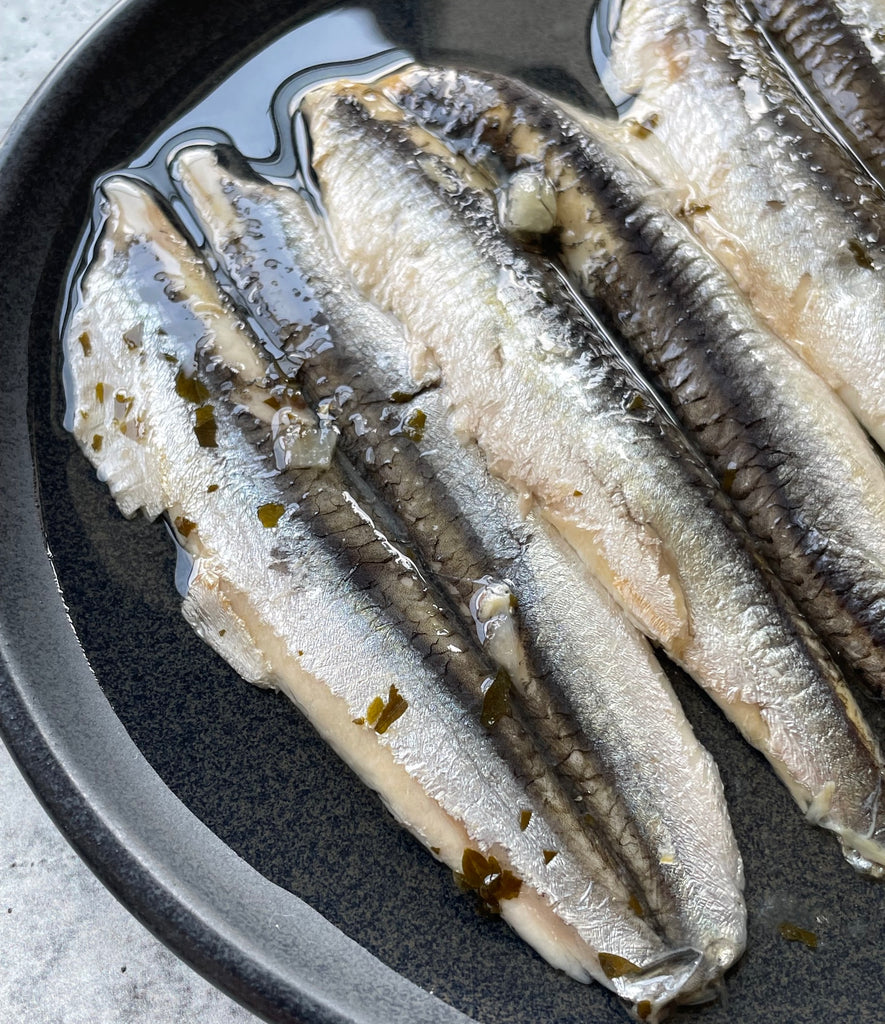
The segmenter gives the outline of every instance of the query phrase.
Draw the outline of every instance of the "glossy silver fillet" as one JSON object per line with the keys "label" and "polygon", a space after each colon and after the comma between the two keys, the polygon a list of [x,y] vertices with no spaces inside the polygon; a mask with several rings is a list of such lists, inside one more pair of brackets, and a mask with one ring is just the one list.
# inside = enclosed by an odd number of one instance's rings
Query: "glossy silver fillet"
{"label": "glossy silver fillet", "polygon": [[834,391],[759,320],[731,279],[661,202],[656,187],[598,135],[567,116],[552,102],[512,80],[452,71],[417,68],[378,83],[397,102],[455,148],[469,140],[473,162],[500,170],[502,192],[512,196],[527,179],[547,186],[548,225],[555,253],[608,328],[624,338],[710,463],[802,613],[846,667],[860,675],[876,692],[885,693],[885,470],[866,436]]}
{"label": "glossy silver fillet", "polygon": [[[668,938],[705,951],[712,975],[738,957],[745,940],[741,865],[714,762],[696,741],[671,688],[645,641],[538,514],[521,510],[515,495],[489,475],[475,445],[460,443],[449,423],[450,400],[444,385],[422,383],[413,375],[401,327],[359,295],[300,194],[256,177],[228,151],[198,147],[180,152],[175,171],[219,260],[272,338],[298,338],[297,352],[305,356],[297,377],[320,405],[337,397],[339,442],[372,487],[395,507],[408,525],[416,553],[443,576],[467,620],[472,619],[487,651],[507,670],[529,714],[528,722],[575,788],[586,813],[629,866],[637,888]],[[325,339],[322,345],[307,343],[308,334]]]}
{"label": "glossy silver fillet", "polygon": [[778,58],[783,59],[816,109],[823,113],[826,122],[856,155],[876,181],[885,185],[885,80],[860,32],[846,19],[835,0],[745,0],[748,17],[763,28],[765,38]]}
{"label": "glossy silver fillet", "polygon": [[500,231],[494,201],[486,190],[469,185],[471,171],[371,87],[339,82],[309,93],[304,104],[314,147],[314,165],[337,244],[363,289],[402,320],[410,340],[438,361],[463,434],[476,439],[495,474],[532,497],[636,621],[705,687],[753,744],[762,749],[809,817],[838,832],[848,857],[858,868],[879,872],[885,860],[878,806],[883,771],[878,747],[838,673],[811,632],[725,519],[730,511],[679,437],[642,396],[607,343],[567,306],[556,281]]}
{"label": "glossy silver fillet", "polygon": [[[881,446],[885,443],[885,323],[878,312],[885,303],[885,254],[878,195],[836,143],[811,121],[771,61],[763,60],[746,22],[731,3],[713,2],[625,0],[611,56],[612,72],[625,90],[637,96],[627,118],[613,133],[620,147],[670,195],[671,206],[730,273],[761,315],[835,390]],[[604,133],[607,124],[598,122],[594,129]]]}
{"label": "glossy silver fillet", "polygon": [[[459,630],[408,557],[385,532],[386,514],[336,456],[323,465],[278,468],[273,421],[262,408],[283,404],[300,411],[289,381],[281,381],[251,335],[216,288],[205,266],[142,187],[115,178],[104,185],[109,217],[66,340],[76,437],[126,513],[168,514],[181,543],[195,560],[183,612],[200,634],[250,681],[287,692],[332,746],[377,790],[395,815],[445,862],[475,880],[512,926],[553,963],[583,980],[596,978],[655,1017],[669,1001],[692,989],[699,954],[667,946],[634,911],[617,875],[584,837],[577,815],[558,805],[556,781],[539,769],[529,747],[517,757],[518,723],[507,715],[489,728],[481,724],[472,690],[489,663]],[[531,810],[529,826],[521,828],[522,811]]]}

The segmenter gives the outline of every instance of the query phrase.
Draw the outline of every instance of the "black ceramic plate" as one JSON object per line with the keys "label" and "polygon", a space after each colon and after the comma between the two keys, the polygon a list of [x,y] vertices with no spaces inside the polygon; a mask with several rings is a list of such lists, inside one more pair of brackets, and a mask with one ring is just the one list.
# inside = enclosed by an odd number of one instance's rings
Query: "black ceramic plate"
{"label": "black ceramic plate", "polygon": [[[232,98],[250,157],[273,143],[267,109],[275,83],[307,64],[385,47],[401,47],[423,58],[458,59],[515,72],[581,100],[593,86],[587,63],[586,3],[561,2],[543,19],[531,0],[475,4],[454,0],[376,3],[346,9],[321,3],[131,0],[100,26],[56,72],[6,142],[0,165],[0,279],[3,383],[0,387],[0,556],[2,563],[0,722],[14,755],[64,833],[111,890],[158,936],[208,978],[270,1021],[432,1024],[470,1019],[490,1024],[568,1024],[625,1020],[621,1005],[598,986],[583,988],[547,966],[498,921],[481,918],[447,873],[390,820],[377,799],[335,760],[284,698],[249,688],[194,637],[179,615],[172,546],[160,524],[124,521],[65,431],[57,323],[96,176],[151,148],[158,130],[179,119],[238,66],[279,38],[268,78],[251,76]],[[885,889],[851,874],[831,837],[806,826],[763,762],[689,685],[675,681],[700,736],[718,758],[746,866],[750,929],[749,951],[728,979],[726,997],[711,1006],[678,1012],[698,1024],[768,1020],[851,1022],[882,1019]],[[816,952],[780,936],[783,920],[817,933]]]}

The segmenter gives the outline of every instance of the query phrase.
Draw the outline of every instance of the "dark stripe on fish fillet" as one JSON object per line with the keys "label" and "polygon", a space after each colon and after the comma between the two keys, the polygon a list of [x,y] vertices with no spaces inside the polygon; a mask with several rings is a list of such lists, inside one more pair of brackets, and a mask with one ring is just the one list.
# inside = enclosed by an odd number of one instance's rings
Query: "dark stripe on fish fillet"
{"label": "dark stripe on fish fillet", "polygon": [[686,428],[695,433],[720,482],[728,480],[728,492],[794,599],[852,671],[879,687],[885,676],[885,586],[872,575],[857,547],[836,523],[808,521],[803,498],[816,485],[788,465],[794,460],[772,441],[767,421],[778,401],[777,390],[728,358],[747,330],[727,309],[734,297],[723,293],[725,278],[668,220],[668,215],[649,206],[642,190],[612,161],[606,146],[564,120],[551,104],[505,79],[488,75],[489,91],[477,84],[477,98],[518,111],[518,124],[498,132],[495,115],[483,116],[479,103],[464,102],[465,117],[458,123],[426,88],[396,95],[399,103],[421,119],[469,139],[476,159],[492,148],[508,173],[518,169],[525,157],[513,147],[514,132],[524,121],[536,128],[544,150],[574,169],[579,187],[617,246],[606,266],[598,262],[584,285],[610,330],[622,333],[661,385]]}
{"label": "dark stripe on fish fillet", "polygon": [[[327,547],[350,585],[363,592],[383,623],[401,633],[404,642],[418,650],[458,702],[480,719],[486,686],[496,675],[496,666],[474,646],[445,597],[415,565],[412,553],[400,552],[396,541],[383,537],[385,523],[394,513],[377,505],[377,500],[345,457],[337,455],[328,470],[306,469],[279,471],[275,465],[269,427],[237,404],[230,371],[218,365],[211,350],[198,352],[198,373],[211,392],[220,432],[237,435],[252,448],[262,467],[257,471],[271,481],[283,504]],[[497,751],[529,793],[546,803],[572,853],[590,864],[600,862],[606,866],[613,886],[616,877],[626,898],[642,898],[622,861],[590,831],[577,825],[572,787],[552,775],[552,767],[537,748],[516,700],[510,701],[510,709],[488,729]],[[362,510],[373,518],[368,524],[344,495],[351,493]],[[299,556],[280,547],[280,566]],[[448,648],[451,643],[459,649],[457,654]]]}
{"label": "dark stripe on fish fillet", "polygon": [[[660,417],[653,400],[645,404],[633,403],[639,382],[630,379],[618,354],[599,330],[584,317],[554,273],[544,262],[503,234],[491,196],[468,187],[452,172],[448,186],[435,189],[435,195],[448,206],[453,216],[471,231],[476,245],[485,258],[511,276],[519,293],[519,300],[538,317],[540,334],[543,329],[558,340],[557,358],[566,362],[570,357],[580,362],[582,376],[596,388],[610,388],[623,403],[624,415],[657,437],[665,433],[703,477],[709,472],[686,449],[683,434]],[[384,144],[389,151],[401,156],[403,164],[419,186],[427,187],[427,177],[415,160],[425,155],[399,124],[374,120],[360,104],[345,96],[337,98],[337,114],[348,129],[352,127]],[[437,171],[445,178],[448,169],[440,162]]]}
{"label": "dark stripe on fish fillet", "polygon": [[827,112],[844,131],[850,143],[861,159],[868,163],[881,183],[885,169],[885,83],[869,52],[857,32],[845,23],[837,9],[825,0],[788,0],[748,0],[769,35],[801,77],[814,97],[825,105]]}
{"label": "dark stripe on fish fillet", "polygon": [[882,581],[872,578],[863,557],[841,527],[824,519],[809,521],[804,499],[816,481],[804,478],[791,453],[780,450],[770,436],[769,418],[778,401],[777,389],[758,375],[748,389],[747,366],[735,366],[728,355],[740,345],[745,328],[735,321],[715,290],[722,278],[688,246],[674,240],[656,211],[644,209],[641,198],[617,186],[617,176],[607,168],[599,151],[580,144],[570,154],[579,169],[582,186],[598,188],[596,207],[607,215],[610,230],[624,245],[609,267],[597,269],[587,286],[609,316],[611,329],[621,329],[670,397],[678,416],[696,435],[720,480],[729,480],[728,492],[799,606],[853,670],[872,679],[885,679],[885,589]]}
{"label": "dark stripe on fish fillet", "polygon": [[[743,89],[742,77],[746,75],[764,98],[761,110],[755,111],[752,116],[770,124],[781,140],[780,145],[801,161],[818,188],[835,199],[857,221],[857,237],[862,245],[880,249],[885,246],[885,221],[880,210],[885,182],[874,164],[867,166],[850,133],[838,140],[828,131],[813,107],[802,98],[772,52],[757,23],[753,23],[735,0],[706,0],[698,6],[698,16],[705,20],[714,37],[706,45],[721,47],[719,58],[723,68],[729,68],[737,89]],[[789,202],[792,196],[784,195],[775,198]]]}
{"label": "dark stripe on fish fillet", "polygon": [[[408,435],[409,425],[399,423],[408,407],[410,381],[397,380],[349,353],[346,342],[337,340],[338,328],[326,320],[320,299],[315,298],[310,280],[301,277],[305,297],[316,303],[332,344],[309,353],[295,376],[313,408],[332,400],[342,386],[353,390],[353,396],[341,402],[336,421],[340,428],[337,446],[351,460],[354,470],[370,481],[373,489],[392,499],[413,540],[418,543],[427,568],[454,590],[460,600],[469,600],[474,583],[486,573],[487,556],[482,544],[432,470],[420,457],[420,449]],[[259,319],[267,322],[270,335],[287,351],[292,350],[272,312],[262,300],[261,268],[255,269],[249,253],[239,255],[235,245],[224,253],[242,304],[252,306],[257,295]],[[229,150],[219,154],[230,170],[245,177],[254,174],[245,162]],[[267,257],[292,262],[292,256],[282,247],[277,250],[267,231],[260,232]],[[260,208],[253,219],[259,223]]]}
{"label": "dark stripe on fish fillet", "polygon": [[[486,522],[501,522],[491,555],[474,533],[469,518],[440,480],[440,470],[462,458],[468,477],[481,492],[483,485],[474,467],[481,457],[470,458],[449,429],[431,422],[423,442],[401,430],[392,433],[392,426],[420,401],[394,403],[390,396],[410,385],[387,365],[360,355],[360,342],[353,343],[336,324],[326,322],[331,344],[307,357],[296,378],[315,399],[334,393],[343,385],[355,389],[337,420],[341,430],[337,445],[372,491],[380,495],[402,518],[424,564],[458,606],[463,627],[470,633],[473,625],[469,605],[480,580],[502,579],[513,569],[521,652],[527,670],[512,679],[526,721],[598,830],[625,858],[637,892],[647,891],[650,906],[671,938],[681,939],[681,929],[675,918],[674,898],[664,882],[657,858],[623,802],[614,774],[575,720],[571,702],[562,690],[563,667],[532,634],[550,634],[550,615],[539,614],[537,586],[520,557],[525,534],[508,528],[497,509],[488,510]],[[249,237],[226,244],[221,257],[240,294],[240,302],[259,310],[276,337],[293,312],[293,306],[273,297],[279,279],[276,270],[266,271],[287,248],[279,232],[283,226],[271,208],[275,187],[252,176],[249,167],[225,153],[218,179],[233,207],[248,226]],[[319,310],[330,281],[293,275],[302,271],[289,269],[286,288],[295,287],[300,300]],[[328,267],[329,275],[343,273],[343,267]],[[566,574],[567,585],[582,584]],[[513,516],[520,522],[513,495]],[[265,293],[262,281],[272,282]]]}

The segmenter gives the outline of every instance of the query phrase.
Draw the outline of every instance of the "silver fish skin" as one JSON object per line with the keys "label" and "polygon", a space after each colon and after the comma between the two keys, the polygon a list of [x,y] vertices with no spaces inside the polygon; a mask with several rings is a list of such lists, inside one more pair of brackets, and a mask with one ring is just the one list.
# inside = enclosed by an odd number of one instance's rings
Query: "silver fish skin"
{"label": "silver fish skin", "polygon": [[[497,476],[530,494],[621,604],[715,699],[748,740],[763,751],[808,817],[838,834],[847,858],[857,869],[882,873],[884,824],[878,815],[883,766],[878,746],[839,673],[810,630],[727,523],[720,495],[651,403],[636,403],[637,390],[606,342],[568,309],[554,282],[534,259],[517,249],[498,227],[494,198],[464,181],[459,162],[372,87],[339,81],[312,91],[304,102],[323,199],[340,252],[366,293],[403,320],[409,339],[428,348],[440,366],[464,433],[475,438]],[[647,560],[641,569],[665,577],[651,591],[627,564],[637,551]],[[679,629],[668,629],[677,608],[683,613]],[[677,593],[679,604],[659,603]]]}
{"label": "silver fish skin", "polygon": [[609,328],[625,338],[723,482],[767,558],[806,618],[842,662],[878,693],[885,693],[885,471],[863,431],[830,387],[760,322],[732,281],[661,202],[656,187],[600,137],[570,119],[549,100],[511,80],[448,70],[414,69],[377,83],[425,126],[462,147],[467,139],[475,161],[502,166],[512,185],[532,173],[551,185],[549,230],[556,233],[556,254]]}
{"label": "silver fish skin", "polygon": [[842,20],[856,33],[863,43],[881,74],[885,69],[885,4],[880,0],[836,0],[836,7]]}
{"label": "silver fish skin", "polygon": [[868,170],[875,181],[885,183],[885,82],[873,56],[859,32],[845,19],[836,2],[825,0],[746,0],[747,16],[763,27],[766,39],[796,77],[810,98],[814,108],[822,111],[828,123]]}
{"label": "silver fish skin", "polygon": [[[320,230],[305,200],[293,189],[272,185],[235,163],[228,152],[197,147],[178,154],[175,170],[220,261],[248,299],[255,316],[269,321],[277,338],[289,334],[308,308],[316,320],[323,311],[329,324],[329,346],[307,357],[298,377],[335,395],[344,390],[339,443],[363,469],[369,484],[402,512],[418,550],[437,571],[462,574],[450,583],[468,616],[472,612],[490,654],[506,667],[530,714],[529,723],[579,790],[582,806],[629,865],[636,884],[667,937],[704,951],[712,975],[735,961],[746,942],[742,868],[714,762],[696,740],[669,683],[643,638],[535,511],[524,515],[515,496],[488,474],[478,449],[460,442],[448,423],[450,401],[444,385],[425,387],[414,376],[400,327],[359,295]],[[401,425],[420,421],[420,434]]]}
{"label": "silver fish skin", "polygon": [[[619,146],[668,194],[674,210],[725,267],[774,331],[829,383],[880,445],[885,447],[885,326],[876,312],[885,300],[885,255],[879,199],[874,188],[858,174],[843,151],[811,121],[770,60],[764,61],[733,4],[718,2],[624,0],[611,54],[611,71],[624,90],[637,96],[624,123],[608,128]],[[605,122],[594,121],[594,131],[606,132]]]}
{"label": "silver fish skin", "polygon": [[[194,565],[182,610],[199,634],[250,681],[286,691],[335,750],[379,793],[395,816],[448,865],[461,872],[471,855],[495,876],[503,918],[552,963],[582,980],[597,979],[656,1018],[669,1001],[691,990],[700,955],[668,946],[633,912],[616,876],[581,847],[578,817],[552,812],[532,765],[521,771],[502,751],[496,731],[487,729],[454,676],[475,673],[483,661],[445,617],[404,553],[386,539],[380,518],[335,476],[335,463],[294,474],[275,470],[271,427],[259,406],[269,367],[258,346],[217,290],[206,267],[143,188],[124,178],[103,184],[109,216],[65,341],[75,436],[125,513],[167,514]],[[407,703],[399,717],[389,712],[397,694]],[[386,704],[373,729],[371,706]],[[510,871],[523,883],[506,894]],[[522,809],[532,811],[528,828],[519,827]]]}

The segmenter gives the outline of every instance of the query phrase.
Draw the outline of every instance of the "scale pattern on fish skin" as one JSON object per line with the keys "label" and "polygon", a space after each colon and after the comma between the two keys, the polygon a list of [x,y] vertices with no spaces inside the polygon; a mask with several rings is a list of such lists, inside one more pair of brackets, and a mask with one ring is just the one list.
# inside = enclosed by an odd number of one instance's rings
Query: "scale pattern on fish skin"
{"label": "scale pattern on fish skin", "polygon": [[[516,498],[488,475],[478,451],[459,442],[447,421],[450,401],[442,381],[425,390],[411,377],[403,332],[346,284],[347,274],[321,240],[303,199],[292,190],[259,181],[226,152],[195,149],[179,154],[176,171],[219,258],[248,295],[248,304],[274,324],[277,338],[298,315],[297,306],[309,292],[332,324],[331,345],[305,362],[298,374],[334,393],[344,386],[339,443],[372,486],[403,514],[427,564],[439,558],[438,538],[444,535],[459,554],[440,563],[468,618],[467,605],[488,582],[506,579],[517,602],[518,635],[505,643],[504,661],[532,728],[575,790],[584,808],[629,866],[636,885],[669,938],[703,948],[720,969],[736,957],[744,942],[742,874],[714,766],[695,741],[672,692],[647,649],[605,598],[536,515],[526,522]],[[304,278],[281,288],[277,254],[285,250]],[[421,410],[421,435],[399,428]],[[416,524],[412,494],[425,490],[418,507],[426,517]],[[668,786],[693,798],[676,803],[668,799]],[[650,703],[657,711],[653,726],[638,708]],[[644,770],[650,757],[658,769]]]}
{"label": "scale pattern on fish skin", "polygon": [[609,327],[627,339],[684,424],[691,431],[797,605],[848,670],[882,693],[885,685],[885,472],[856,422],[829,388],[760,323],[729,279],[656,198],[654,186],[589,129],[572,122],[549,101],[505,78],[420,68],[378,83],[405,109],[456,145],[468,137],[472,159],[502,162],[506,173],[520,173],[535,162],[554,186],[557,204],[556,252]]}
{"label": "scale pattern on fish skin", "polygon": [[[477,679],[489,666],[396,547],[353,497],[353,480],[342,459],[320,476],[313,470],[283,473],[275,465],[266,419],[254,413],[263,378],[260,349],[211,284],[211,275],[173,232],[148,195],[131,182],[116,180],[104,184],[111,211],[99,258],[84,282],[85,305],[74,319],[66,348],[71,362],[78,441],[131,515],[142,507],[155,515],[166,509],[182,543],[197,560],[183,608],[198,632],[255,682],[283,687],[310,716],[327,740],[378,788],[404,823],[456,867],[468,842],[502,859],[524,882],[517,898],[500,902],[502,915],[554,962],[583,980],[595,978],[656,1016],[665,1004],[707,983],[700,953],[666,945],[632,909],[631,900],[605,856],[586,836],[572,808],[558,802],[558,785],[526,741],[514,716],[506,716],[489,732],[476,714]],[[399,688],[409,707],[383,735],[355,720],[389,680]],[[183,308],[196,324],[196,349],[185,357],[166,327],[181,319]],[[116,399],[97,387],[107,374],[126,399],[126,423],[108,421]],[[212,410],[214,436],[209,440],[195,429],[195,396]],[[606,972],[599,956],[612,953],[641,968],[618,977]],[[178,277],[172,288],[156,288],[163,264],[175,264]],[[355,580],[349,537],[361,548],[363,578]],[[191,391],[179,376],[184,368],[207,392]],[[262,522],[259,512],[280,507],[283,511],[276,523]],[[529,828],[520,828],[519,808],[533,808]],[[420,641],[427,624],[422,609],[431,615],[430,638]],[[439,650],[443,634],[460,650]],[[96,429],[107,430],[102,444],[94,443]]]}
{"label": "scale pattern on fish skin", "polygon": [[828,0],[748,0],[749,5],[774,42],[789,60],[791,68],[797,70],[815,101],[820,104],[879,183],[885,183],[885,81],[858,33],[845,21],[836,5]]}
{"label": "scale pattern on fish skin", "polygon": [[621,87],[636,96],[626,122],[606,129],[661,189],[707,249],[728,271],[768,325],[829,383],[881,447],[885,440],[885,336],[878,318],[870,313],[885,302],[885,252],[879,194],[834,140],[824,133],[803,107],[783,75],[759,47],[759,39],[733,2],[668,0],[652,5],[639,0],[625,0],[611,52],[611,70]]}
{"label": "scale pattern on fish skin", "polygon": [[[636,387],[605,341],[551,298],[559,293],[535,262],[500,234],[493,197],[466,184],[451,153],[444,156],[372,88],[344,82],[309,94],[305,106],[314,146],[314,163],[336,240],[363,288],[404,322],[410,337],[422,339],[441,367],[459,411],[496,471],[515,486],[530,490],[585,553],[596,539],[608,543],[629,524],[647,538],[652,530],[687,597],[690,633],[658,638],[716,699],[749,740],[764,751],[803,809],[815,820],[838,833],[853,864],[877,872],[883,860],[882,833],[875,797],[881,787],[882,767],[878,746],[833,663],[777,584],[762,573],[754,556],[720,518],[723,501],[677,436],[649,404],[636,409]],[[600,494],[612,497],[619,513],[600,530]],[[360,230],[356,211],[377,226],[370,236]],[[569,424],[570,429],[547,432],[533,426],[542,423]],[[433,303],[418,282],[432,282]],[[627,544],[634,551],[648,541],[634,537]],[[409,216],[401,215],[403,196],[408,195]]]}
{"label": "scale pattern on fish skin", "polygon": [[[243,380],[220,360],[215,347],[209,345],[196,350],[196,374],[212,397],[219,429],[226,431],[227,447],[236,450],[239,436],[256,452],[256,471],[274,485],[279,503],[291,510],[329,552],[342,577],[369,601],[389,629],[397,630],[405,644],[420,652],[422,660],[477,721],[481,720],[485,687],[495,675],[495,665],[478,651],[449,611],[445,597],[383,527],[395,514],[384,508],[343,454],[336,453],[329,468],[280,470],[275,459],[271,426],[248,409],[275,392],[266,384],[276,382],[273,364],[265,362],[265,381]],[[488,727],[496,750],[524,789],[562,823],[565,843],[599,875],[601,863],[608,871],[607,885],[629,902],[633,892],[621,880],[622,869],[606,848],[591,840],[592,833],[576,824],[569,800],[521,723],[521,708],[513,707]],[[283,566],[297,560],[297,551],[280,546],[275,553]],[[265,358],[256,339],[252,344],[259,363]],[[245,392],[257,392],[250,402]]]}

